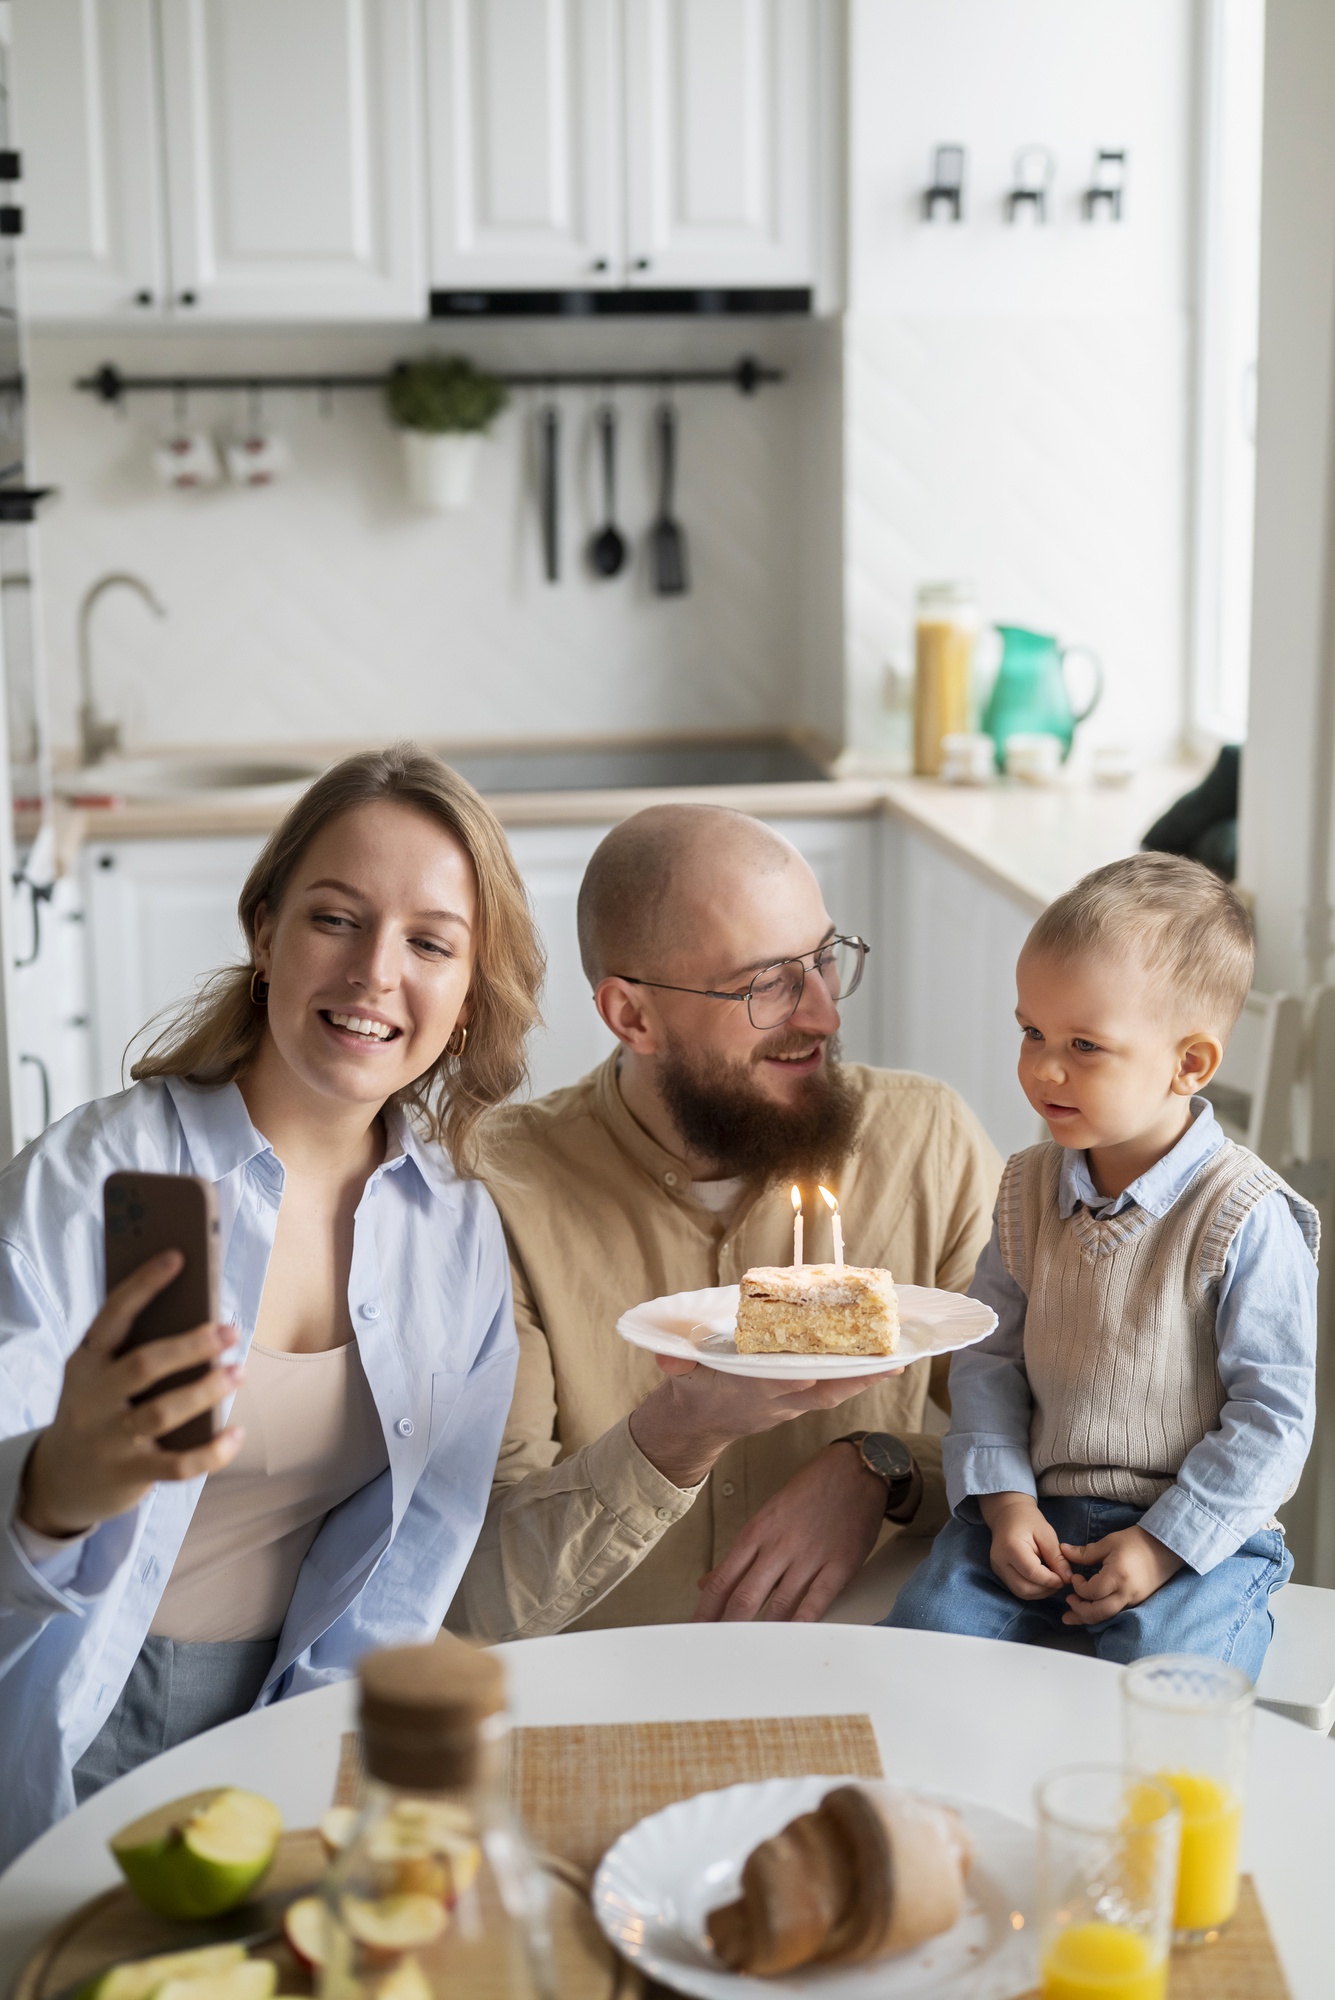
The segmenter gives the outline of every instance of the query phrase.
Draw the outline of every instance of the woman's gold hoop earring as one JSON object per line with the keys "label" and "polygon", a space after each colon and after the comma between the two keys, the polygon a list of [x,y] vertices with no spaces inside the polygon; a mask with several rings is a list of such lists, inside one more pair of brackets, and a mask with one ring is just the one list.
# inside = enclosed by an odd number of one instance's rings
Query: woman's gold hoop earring
{"label": "woman's gold hoop earring", "polygon": [[262,978],[257,968],[252,974],[250,985],[250,998],[253,1005],[262,1007],[266,1005],[269,993],[269,982]]}
{"label": "woman's gold hoop earring", "polygon": [[461,1025],[456,1027],[447,1042],[445,1050],[446,1055],[457,1061],[462,1058],[466,1046],[468,1031],[467,1026]]}

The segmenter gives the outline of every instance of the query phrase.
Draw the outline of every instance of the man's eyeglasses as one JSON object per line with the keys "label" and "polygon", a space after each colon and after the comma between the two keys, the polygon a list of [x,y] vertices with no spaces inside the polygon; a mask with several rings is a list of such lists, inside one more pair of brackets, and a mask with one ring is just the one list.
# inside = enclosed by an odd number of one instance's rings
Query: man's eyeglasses
{"label": "man's eyeglasses", "polygon": [[751,1025],[759,1031],[783,1026],[798,1010],[809,971],[821,978],[831,999],[838,1000],[849,997],[858,988],[870,947],[860,936],[836,936],[802,957],[781,960],[760,970],[746,988],[735,992],[690,988],[618,974],[626,983],[737,1002],[745,1000]]}

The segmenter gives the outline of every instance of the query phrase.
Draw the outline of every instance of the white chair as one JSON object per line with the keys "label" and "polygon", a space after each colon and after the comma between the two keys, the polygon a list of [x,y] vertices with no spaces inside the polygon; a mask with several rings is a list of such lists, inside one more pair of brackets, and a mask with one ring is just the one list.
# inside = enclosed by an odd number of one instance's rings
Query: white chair
{"label": "white chair", "polygon": [[[1257,1697],[1259,1704],[1323,1734],[1335,1726],[1335,1591],[1290,1583],[1271,1599],[1276,1631],[1259,1680]],[[825,1614],[826,1621],[870,1625],[887,1617],[900,1588],[925,1558],[929,1543],[902,1533],[888,1538]],[[1070,1650],[1089,1650],[1087,1635],[1071,1632]]]}
{"label": "white chair", "polygon": [[1250,993],[1216,1076],[1204,1092],[1228,1135],[1245,1146],[1282,1173],[1293,1155],[1293,1096],[1303,1045],[1303,1001],[1295,995],[1266,993]]}

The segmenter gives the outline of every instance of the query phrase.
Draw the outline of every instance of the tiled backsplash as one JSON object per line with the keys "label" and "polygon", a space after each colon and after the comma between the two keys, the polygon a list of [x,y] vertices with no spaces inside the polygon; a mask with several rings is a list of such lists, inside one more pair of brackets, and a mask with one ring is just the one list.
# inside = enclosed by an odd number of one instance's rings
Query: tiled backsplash
{"label": "tiled backsplash", "polygon": [[[475,505],[456,516],[416,514],[407,500],[397,441],[374,394],[344,392],[325,415],[313,394],[273,393],[262,414],[292,445],[292,471],[267,490],[167,491],[152,471],[153,444],[174,419],[170,396],[131,399],[119,412],[71,389],[73,379],[110,357],[128,371],[377,368],[442,337],[423,329],[159,337],[38,332],[32,338],[35,474],[61,492],[42,517],[44,596],[56,741],[75,741],[75,618],[83,589],[108,568],[141,573],[170,609],[162,624],[126,593],[99,606],[94,642],[100,703],[126,722],[129,745],[350,739],[394,735],[501,738],[812,725],[873,752],[893,736],[882,709],[887,669],[909,667],[915,586],[925,577],[971,576],[987,615],[1047,627],[1102,653],[1110,690],[1089,735],[1164,750],[1177,735],[1182,707],[1187,396],[1187,323],[1171,313],[1123,319],[998,316],[697,325],[491,326],[469,344],[496,367],[721,365],[748,349],[789,370],[789,380],[747,399],[725,389],[681,389],[679,512],[688,533],[693,589],[684,599],[657,599],[649,589],[643,538],[654,508],[650,391],[620,391],[619,521],[636,545],[631,567],[612,583],[592,579],[582,550],[600,515],[590,391],[563,391],[563,579],[552,587],[541,576],[533,458],[534,393],[517,394],[484,455]],[[191,425],[220,431],[246,415],[243,398],[198,395],[185,413]]]}
{"label": "tiled backsplash", "polygon": [[868,751],[897,741],[895,721],[884,712],[887,677],[911,673],[915,587],[923,579],[961,577],[975,583],[984,617],[1027,625],[1094,648],[1106,672],[1106,695],[1081,740],[1126,743],[1147,757],[1174,750],[1182,724],[1187,527],[1188,325],[1184,314],[1119,318],[949,317],[926,319],[849,317],[846,338],[846,544],[848,704],[851,741]]}
{"label": "tiled backsplash", "polygon": [[[804,372],[822,337],[816,326],[740,321],[705,325],[491,326],[464,341],[424,327],[283,334],[200,332],[170,338],[37,330],[31,339],[36,477],[61,489],[44,515],[41,553],[56,741],[74,741],[76,612],[82,590],[108,568],[140,572],[171,611],[160,624],[126,593],[98,607],[95,647],[100,699],[137,744],[354,738],[399,733],[476,738],[780,726],[800,720],[800,429]],[[562,582],[542,579],[532,451],[534,392],[516,395],[483,459],[475,505],[452,517],[417,514],[407,500],[397,441],[375,393],[340,393],[327,416],[313,394],[272,393],[262,414],[292,445],[292,471],[269,489],[164,490],[152,470],[153,444],[174,419],[169,395],[133,398],[120,413],[72,390],[72,379],[110,358],[126,371],[375,369],[432,344],[463,347],[497,368],[727,365],[748,350],[793,371],[790,381],[746,398],[727,388],[681,388],[678,511],[689,538],[692,591],[680,600],[653,596],[643,542],[654,508],[650,390],[620,390],[619,516],[635,558],[616,581],[594,581],[582,556],[601,509],[591,418],[596,392],[563,390]],[[220,431],[247,415],[243,398],[198,394],[186,411],[190,425]]]}

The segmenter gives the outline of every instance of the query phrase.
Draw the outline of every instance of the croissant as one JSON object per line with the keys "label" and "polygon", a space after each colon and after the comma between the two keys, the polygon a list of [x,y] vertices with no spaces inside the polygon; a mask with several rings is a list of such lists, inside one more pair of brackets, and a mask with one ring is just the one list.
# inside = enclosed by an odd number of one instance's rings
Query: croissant
{"label": "croissant", "polygon": [[886,1788],[846,1785],[829,1791],[816,1809],[797,1818],[753,1851],[743,1867],[739,1900],[710,1912],[706,1925],[715,1953],[731,1970],[756,1975],[778,1974],[809,1963],[849,1964],[908,1949],[950,1928],[961,1915],[972,1851],[963,1824],[953,1809]]}

